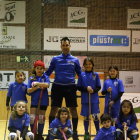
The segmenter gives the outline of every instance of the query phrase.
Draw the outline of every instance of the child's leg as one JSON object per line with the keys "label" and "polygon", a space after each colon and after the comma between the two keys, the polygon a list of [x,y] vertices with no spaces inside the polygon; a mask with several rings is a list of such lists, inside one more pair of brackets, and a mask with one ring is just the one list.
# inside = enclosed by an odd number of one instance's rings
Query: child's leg
{"label": "child's leg", "polygon": [[117,121],[117,117],[119,113],[120,108],[116,108],[112,107],[111,110],[111,114],[113,125],[114,126],[115,126]]}
{"label": "child's leg", "polygon": [[57,129],[59,128],[54,128],[50,130],[49,137],[50,140],[53,140],[57,138],[57,139],[61,139],[62,137],[62,133]]}
{"label": "child's leg", "polygon": [[38,133],[39,137],[42,137],[43,132],[45,123],[45,114],[47,107],[48,106],[41,106],[41,108],[38,122]]}
{"label": "child's leg", "polygon": [[99,127],[99,112],[100,114],[99,104],[91,104],[91,112],[93,119],[96,130],[96,132],[97,134],[100,128]]}
{"label": "child's leg", "polygon": [[31,131],[33,131],[34,123],[36,115],[35,116],[36,113],[36,109],[38,108],[32,108],[31,106],[30,113],[30,125]]}
{"label": "child's leg", "polygon": [[34,140],[34,134],[31,132],[27,132],[27,133],[25,137],[26,140]]}
{"label": "child's leg", "polygon": [[96,130],[96,132],[97,134],[100,128],[99,127],[99,113],[95,114],[92,114],[93,119]]}
{"label": "child's leg", "polygon": [[84,117],[84,123],[85,133],[88,133],[89,121],[89,117]]}
{"label": "child's leg", "polygon": [[116,129],[116,140],[121,140],[119,139],[123,138],[123,131],[119,129]]}
{"label": "child's leg", "polygon": [[131,135],[130,140],[137,140],[139,138],[139,134],[138,134],[137,130],[133,130],[130,135],[130,137]]}
{"label": "child's leg", "polygon": [[17,140],[17,134],[15,132],[11,132],[8,136],[8,140]]}
{"label": "child's leg", "polygon": [[68,128],[67,132],[66,133],[66,137],[68,140],[71,136],[72,138],[73,132],[71,129],[72,128]]}

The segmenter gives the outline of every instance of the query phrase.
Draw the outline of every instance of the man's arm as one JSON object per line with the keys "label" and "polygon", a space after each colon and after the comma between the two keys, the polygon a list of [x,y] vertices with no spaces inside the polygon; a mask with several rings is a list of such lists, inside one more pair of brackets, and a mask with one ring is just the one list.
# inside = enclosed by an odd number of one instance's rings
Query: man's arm
{"label": "man's arm", "polygon": [[49,67],[48,69],[44,74],[48,76],[50,76],[53,71],[55,68],[55,58],[53,57]]}
{"label": "man's arm", "polygon": [[78,58],[76,61],[76,65],[75,70],[78,76],[81,74],[81,69],[80,64]]}

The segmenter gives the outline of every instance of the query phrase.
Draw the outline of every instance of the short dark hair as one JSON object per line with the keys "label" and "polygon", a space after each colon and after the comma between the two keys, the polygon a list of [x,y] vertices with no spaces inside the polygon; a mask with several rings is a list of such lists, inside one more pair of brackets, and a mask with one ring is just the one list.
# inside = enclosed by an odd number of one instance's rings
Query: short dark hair
{"label": "short dark hair", "polygon": [[68,41],[70,45],[70,41],[68,37],[65,37],[61,39],[61,43],[62,45],[62,41]]}
{"label": "short dark hair", "polygon": [[60,119],[60,116],[61,112],[67,112],[68,115],[67,120],[70,119],[70,115],[69,110],[65,107],[61,107],[58,111],[58,113],[56,117],[56,118]]}
{"label": "short dark hair", "polygon": [[108,70],[109,72],[111,68],[112,69],[116,69],[114,70],[118,71],[118,67],[114,65],[111,65]]}
{"label": "short dark hair", "polygon": [[101,124],[105,121],[110,120],[111,122],[111,117],[107,114],[102,114],[100,118],[101,122]]}

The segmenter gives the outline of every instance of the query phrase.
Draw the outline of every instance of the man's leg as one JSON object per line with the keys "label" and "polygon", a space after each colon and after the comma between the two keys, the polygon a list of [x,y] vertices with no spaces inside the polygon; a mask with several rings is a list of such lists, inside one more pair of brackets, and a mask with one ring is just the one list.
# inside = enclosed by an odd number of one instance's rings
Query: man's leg
{"label": "man's leg", "polygon": [[65,89],[65,93],[64,91],[65,95],[64,93],[65,96],[66,106],[69,107],[71,115],[72,115],[72,119],[73,129],[73,140],[79,140],[77,134],[77,129],[78,121],[77,108],[76,110],[77,104],[77,100],[76,91],[77,89],[75,85],[71,85],[73,86],[67,86]]}
{"label": "man's leg", "polygon": [[[50,123],[54,120],[59,107],[61,107],[63,96],[64,95],[60,93],[64,93],[61,91],[63,90],[61,86],[55,85],[53,85],[51,91],[51,109],[49,117],[49,125],[50,127]],[[49,136],[48,136],[47,136],[46,140],[49,140]],[[48,130],[48,135],[49,135],[49,131]]]}
{"label": "man's leg", "polygon": [[72,115],[72,119],[73,129],[73,140],[80,140],[78,138],[77,131],[78,121],[78,117],[76,107],[69,107],[71,115]]}

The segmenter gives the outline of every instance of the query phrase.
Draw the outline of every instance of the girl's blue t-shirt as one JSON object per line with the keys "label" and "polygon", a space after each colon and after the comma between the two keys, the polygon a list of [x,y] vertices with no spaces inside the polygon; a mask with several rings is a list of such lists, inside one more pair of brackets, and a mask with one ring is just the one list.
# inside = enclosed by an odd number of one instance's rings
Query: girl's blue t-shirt
{"label": "girl's blue t-shirt", "polygon": [[[30,79],[34,77],[33,76],[29,78],[27,88],[31,88],[32,82],[42,82],[50,84],[50,81],[48,76],[42,76],[40,77],[36,76],[36,80],[32,80]],[[31,97],[31,105],[38,105],[40,95],[41,91],[40,87],[39,89],[38,89],[33,92],[27,95],[30,95]],[[43,93],[41,103],[42,106],[48,106],[49,104],[48,91],[46,87],[44,91],[43,89]]]}
{"label": "girl's blue t-shirt", "polygon": [[50,129],[55,128],[60,128],[64,129],[66,127],[71,128],[71,121],[68,119],[65,124],[62,124],[61,120],[57,118],[55,119],[54,119],[51,123],[49,127]]}
{"label": "girl's blue t-shirt", "polygon": [[28,126],[29,128],[30,120],[30,116],[27,114],[25,112],[22,118],[20,118],[17,116],[16,120],[13,120],[11,117],[11,115],[9,121],[9,126],[7,127],[13,127],[15,129],[20,131],[21,133],[23,131],[24,127],[24,126]]}
{"label": "girl's blue t-shirt", "polygon": [[[113,100],[118,96],[119,92],[124,92],[124,88],[122,80],[118,79],[115,79],[111,80],[113,79],[109,79],[105,81],[103,87],[102,91],[107,91],[107,90],[110,86],[112,88],[111,95],[111,100]],[[109,94],[111,93],[107,93],[105,96],[105,107],[109,107]],[[115,103],[111,106],[115,108],[120,108],[120,102],[121,98],[115,102],[113,102]]]}
{"label": "girl's blue t-shirt", "polygon": [[[85,88],[89,86],[91,86],[93,90],[97,87],[101,86],[99,75],[97,72],[94,72],[95,73],[95,77],[93,76],[93,72],[88,72],[85,71],[83,72],[79,75],[78,82],[77,86],[83,87]],[[87,103],[89,103],[89,95],[88,91],[81,91],[81,102],[82,104]],[[91,93],[91,103],[98,104],[99,104],[99,99],[98,92],[94,93]]]}
{"label": "girl's blue t-shirt", "polygon": [[120,121],[119,116],[119,115],[118,113],[117,119],[116,128],[118,128],[122,130],[123,130],[123,128],[122,123],[124,122],[126,122],[129,129],[127,130],[130,131],[134,130],[134,129],[138,131],[138,129],[136,125],[137,121],[136,116],[134,116],[134,120],[132,124],[131,120],[132,116],[130,113],[126,118],[123,114],[122,117],[122,122]]}
{"label": "girl's blue t-shirt", "polygon": [[26,93],[27,95],[27,85],[25,83],[21,83],[21,84],[16,82],[12,82],[14,83],[11,83],[8,90],[7,97],[11,97],[11,102],[10,106],[13,106],[17,101],[21,100],[27,102]]}

